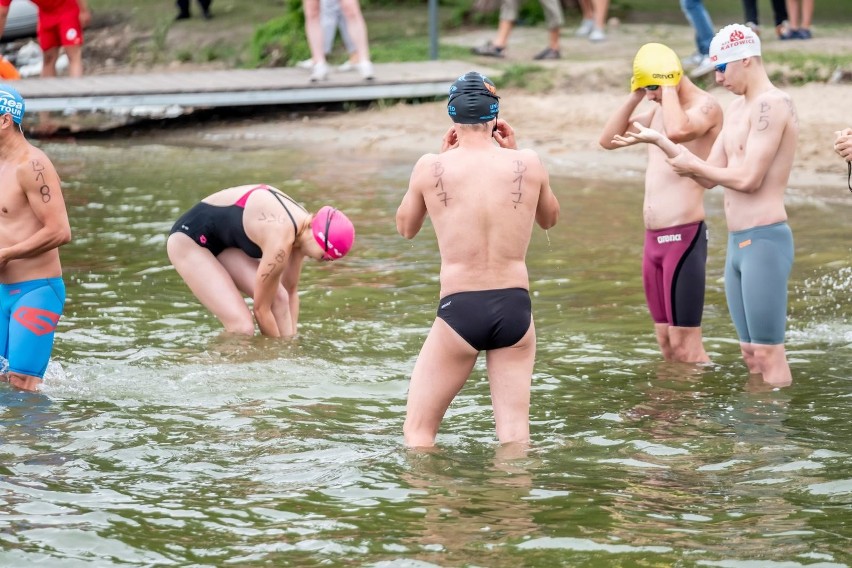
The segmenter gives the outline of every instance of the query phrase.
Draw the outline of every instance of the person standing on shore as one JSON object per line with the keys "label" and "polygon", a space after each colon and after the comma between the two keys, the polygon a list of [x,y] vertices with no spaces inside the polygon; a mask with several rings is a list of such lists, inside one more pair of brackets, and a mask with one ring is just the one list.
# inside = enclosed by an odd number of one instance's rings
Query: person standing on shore
{"label": "person standing on shore", "polygon": [[605,31],[609,9],[609,0],[579,0],[579,4],[581,9],[583,19],[580,26],[575,33],[578,37],[585,37],[592,42],[601,42],[605,41],[607,37]]}
{"label": "person standing on shore", "polygon": [[[707,249],[707,228],[704,222],[704,187],[691,178],[679,176],[666,161],[666,155],[654,145],[649,145],[643,210],[646,230],[642,270],[645,294],[660,348],[665,360],[696,363],[710,362],[703,346],[701,326],[704,304]],[[684,76],[678,56],[666,45],[648,42],[635,55],[631,85],[632,93],[608,120],[600,137],[601,147],[612,150],[625,146],[614,138],[635,132],[635,123],[666,133],[672,141],[683,144],[702,159],[707,157],[722,127],[722,108],[716,100]],[[637,113],[637,107],[646,99],[657,104],[649,111]]]}
{"label": "person standing on shore", "polygon": [[[358,59],[356,46],[350,36],[340,6],[340,0],[320,0],[321,23],[323,38],[324,52],[327,58],[332,53],[336,36],[339,32],[343,44],[349,56],[347,60],[335,69],[340,72],[353,71],[357,70]],[[315,62],[310,58],[297,63],[297,67],[309,70],[313,69]]]}
{"label": "person standing on shore", "polygon": [[408,240],[417,236],[428,213],[434,228],[441,257],[440,292],[437,315],[420,352],[411,375],[403,437],[407,447],[432,447],[447,408],[468,379],[480,352],[485,350],[497,437],[501,443],[528,443],[530,394],[536,346],[526,263],[526,254],[535,222],[546,230],[557,223],[560,206],[550,187],[548,174],[537,154],[531,150],[517,150],[513,129],[504,121],[498,119],[499,101],[493,82],[478,72],[468,72],[451,85],[447,110],[454,124],[446,133],[440,154],[424,154],[413,168],[408,189],[396,213],[397,231]]}
{"label": "person standing on shore", "polygon": [[[356,48],[357,60],[356,68],[364,80],[373,80],[374,72],[369,50],[367,26],[362,13],[359,0],[340,0],[340,9],[346,22],[346,28]],[[305,29],[313,63],[313,67],[310,78],[311,82],[327,80],[330,70],[326,58],[324,44],[324,35],[321,17],[320,0],[303,0],[303,6],[305,21]]]}
{"label": "person standing on shore", "polygon": [[[31,0],[38,8],[38,41],[43,53],[42,77],[53,77],[57,76],[56,63],[60,54],[60,49],[64,49],[69,61],[68,74],[72,77],[79,77],[83,75],[83,60],[82,56],[83,30],[90,23],[91,15],[85,0]],[[5,28],[9,7],[12,0],[0,0],[0,30]]]}
{"label": "person standing on shore", "polygon": [[716,81],[737,96],[726,111],[723,127],[706,162],[682,145],[675,144],[661,132],[635,123],[637,132],[615,137],[625,145],[640,141],[655,144],[665,152],[671,165],[678,174],[693,178],[705,187],[723,186],[725,191],[724,207],[729,234],[725,270],[725,288],[730,314],[737,331],[744,360],[750,372],[762,375],[764,382],[774,386],[787,386],[793,381],[784,346],[785,336],[788,281],[794,258],[793,236],[787,221],[784,196],[795,155],[799,130],[798,116],[791,97],[772,84],[763,65],[760,39],[748,26],[733,24],[720,29],[711,43],[710,56],[716,66]]}
{"label": "person standing on shore", "polygon": [[[176,3],[178,10],[177,20],[189,19],[191,17],[190,6],[190,0],[177,0]],[[202,15],[204,19],[209,19],[213,17],[210,8],[213,0],[198,0],[198,3],[202,11]]]}
{"label": "person standing on shore", "polygon": [[[500,10],[498,27],[495,39],[480,46],[472,48],[472,54],[500,58],[504,57],[510,35],[518,18],[519,0],[502,0]],[[548,32],[548,45],[532,58],[536,60],[547,60],[560,59],[560,30],[564,23],[564,15],[560,0],[539,0],[544,12],[545,22]]]}
{"label": "person standing on shore", "polygon": [[806,40],[812,38],[811,27],[814,9],[815,0],[786,0],[786,4],[789,21],[789,33],[792,39],[797,39]]}
{"label": "person standing on shore", "polygon": [[28,142],[20,128],[26,107],[24,100],[14,88],[0,84],[0,172],[0,201],[2,205],[0,228],[0,355],[8,361],[8,368],[1,379],[17,388],[30,391],[38,390],[47,367],[53,347],[56,327],[64,308],[65,290],[58,248],[71,241],[71,231],[59,177],[51,161],[44,152]]}
{"label": "person standing on shore", "polygon": [[710,60],[709,53],[710,43],[714,35],[714,29],[712,21],[704,5],[702,0],[680,0],[680,7],[695,32],[696,54],[684,59],[683,63],[691,67],[690,77],[699,77],[713,71],[713,66]]}
{"label": "person standing on shore", "polygon": [[[772,9],[774,18],[776,36],[781,40],[797,39],[790,28],[788,20],[788,16],[786,0],[771,0]],[[745,25],[753,30],[756,35],[760,36],[761,32],[759,21],[758,0],[742,0],[746,24]]]}

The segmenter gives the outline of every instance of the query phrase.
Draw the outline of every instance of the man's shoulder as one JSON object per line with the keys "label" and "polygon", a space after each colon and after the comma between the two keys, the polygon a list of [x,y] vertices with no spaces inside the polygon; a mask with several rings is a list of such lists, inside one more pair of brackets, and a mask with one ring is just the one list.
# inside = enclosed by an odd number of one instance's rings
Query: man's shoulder
{"label": "man's shoulder", "polygon": [[786,92],[776,88],[772,88],[762,93],[753,99],[749,104],[749,112],[752,116],[769,113],[778,116],[778,113],[783,113],[787,115],[796,115],[795,107],[792,96]]}
{"label": "man's shoulder", "polygon": [[788,102],[792,101],[792,96],[785,91],[782,90],[777,87],[773,87],[758,95],[754,100],[755,103],[761,103],[777,101],[781,101]]}
{"label": "man's shoulder", "polygon": [[700,88],[696,86],[696,94],[694,98],[697,102],[696,106],[706,106],[708,105],[721,108],[721,104],[717,98],[710,92]]}
{"label": "man's shoulder", "polygon": [[501,152],[504,157],[508,158],[512,158],[520,156],[533,156],[537,157],[538,153],[534,150],[530,148],[499,148],[498,151]]}
{"label": "man's shoulder", "polygon": [[432,164],[440,159],[440,154],[434,153],[427,153],[422,155],[417,161],[414,166],[414,171],[427,166],[427,165]]}
{"label": "man's shoulder", "polygon": [[38,171],[53,170],[54,167],[50,159],[44,151],[26,141],[25,141],[12,152],[0,158],[0,162],[7,164],[15,168],[18,172],[27,171]]}

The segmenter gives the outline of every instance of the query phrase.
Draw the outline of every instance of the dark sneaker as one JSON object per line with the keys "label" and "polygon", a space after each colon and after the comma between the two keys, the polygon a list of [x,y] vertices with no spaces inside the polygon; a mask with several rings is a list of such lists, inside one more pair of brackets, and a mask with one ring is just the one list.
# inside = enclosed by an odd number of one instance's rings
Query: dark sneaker
{"label": "dark sneaker", "polygon": [[801,28],[796,31],[796,38],[799,39],[805,40],[810,39],[812,38],[812,34],[809,29]]}
{"label": "dark sneaker", "polygon": [[536,60],[551,60],[560,59],[560,55],[559,51],[548,47],[534,56],[533,59]]}
{"label": "dark sneaker", "polygon": [[497,46],[490,42],[487,42],[485,45],[477,47],[472,48],[471,50],[473,54],[484,56],[501,58],[504,57],[504,48]]}

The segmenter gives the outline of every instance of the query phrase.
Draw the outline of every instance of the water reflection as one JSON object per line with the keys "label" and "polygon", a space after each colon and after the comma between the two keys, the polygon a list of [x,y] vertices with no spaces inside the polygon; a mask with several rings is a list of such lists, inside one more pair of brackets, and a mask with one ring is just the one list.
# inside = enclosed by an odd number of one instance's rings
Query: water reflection
{"label": "water reflection", "polygon": [[495,566],[508,565],[513,543],[529,538],[539,528],[534,516],[539,511],[535,504],[537,498],[533,493],[533,477],[529,468],[535,461],[523,446],[510,444],[496,448],[491,458],[479,451],[471,455],[441,451],[423,452],[408,451],[408,467],[400,477],[413,492],[409,500],[410,512],[417,516],[416,527],[401,543],[410,553],[406,557],[443,565],[461,565],[475,558],[480,565]]}

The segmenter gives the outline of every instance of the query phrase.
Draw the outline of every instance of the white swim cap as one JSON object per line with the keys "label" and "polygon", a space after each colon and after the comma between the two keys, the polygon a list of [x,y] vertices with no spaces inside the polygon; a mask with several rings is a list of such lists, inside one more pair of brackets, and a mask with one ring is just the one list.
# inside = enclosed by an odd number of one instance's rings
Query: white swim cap
{"label": "white swim cap", "polygon": [[761,55],[761,44],[760,39],[752,29],[740,24],[731,24],[720,29],[711,42],[709,53],[711,61],[714,65],[718,65],[740,60],[750,57]]}

